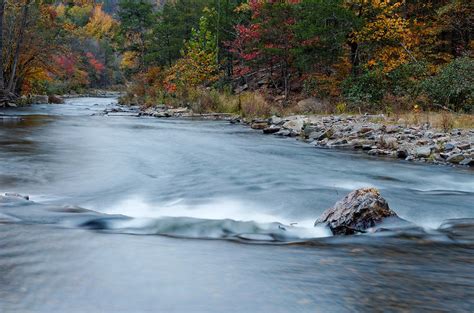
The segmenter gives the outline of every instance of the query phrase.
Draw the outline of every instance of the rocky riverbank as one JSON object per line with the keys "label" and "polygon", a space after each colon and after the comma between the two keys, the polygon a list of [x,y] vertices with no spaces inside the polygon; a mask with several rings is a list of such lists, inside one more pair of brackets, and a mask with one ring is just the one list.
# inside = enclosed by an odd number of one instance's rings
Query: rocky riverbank
{"label": "rocky riverbank", "polygon": [[294,137],[305,141],[318,148],[325,148],[355,150],[372,155],[417,162],[474,167],[474,129],[453,129],[446,131],[434,128],[427,124],[420,126],[411,126],[404,123],[389,123],[384,115],[341,115],[335,116],[301,115],[282,117],[274,116],[268,119],[248,119],[230,114],[197,114],[186,108],[169,108],[165,106],[157,106],[140,110],[139,115],[163,118],[169,117],[180,118],[196,118],[220,120],[227,120],[233,123],[240,123],[248,126],[265,134],[287,137]]}

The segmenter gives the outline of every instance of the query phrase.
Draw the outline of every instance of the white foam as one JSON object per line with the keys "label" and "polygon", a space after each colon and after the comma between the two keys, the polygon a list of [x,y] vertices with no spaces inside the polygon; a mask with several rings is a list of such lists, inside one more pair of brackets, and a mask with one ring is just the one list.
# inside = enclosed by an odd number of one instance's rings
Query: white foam
{"label": "white foam", "polygon": [[210,203],[194,205],[192,206],[184,203],[181,198],[165,204],[155,205],[146,201],[142,197],[134,196],[126,199],[108,208],[96,208],[103,212],[109,214],[120,214],[135,218],[127,227],[135,227],[142,223],[146,223],[146,220],[167,217],[185,217],[210,220],[224,220],[228,219],[240,222],[252,221],[260,224],[279,223],[286,225],[293,225],[296,227],[288,227],[292,234],[300,238],[309,238],[326,237],[331,235],[329,231],[323,227],[314,227],[314,220],[290,220],[287,218],[262,212],[262,208],[253,203],[230,199],[218,199]]}

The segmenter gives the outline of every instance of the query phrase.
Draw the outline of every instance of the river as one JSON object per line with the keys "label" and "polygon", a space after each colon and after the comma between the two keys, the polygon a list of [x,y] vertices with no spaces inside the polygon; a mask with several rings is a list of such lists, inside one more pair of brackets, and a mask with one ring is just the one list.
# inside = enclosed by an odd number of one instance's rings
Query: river
{"label": "river", "polygon": [[[472,170],[382,160],[355,153],[317,149],[294,139],[263,136],[260,132],[227,122],[145,118],[126,113],[100,114],[106,109],[116,107],[116,100],[109,98],[68,99],[65,105],[42,105],[0,112],[0,192],[16,192],[30,195],[30,201],[0,203],[0,312],[315,312],[387,312],[410,311],[443,312],[472,312],[474,305],[474,178]],[[423,227],[426,232],[408,231],[346,237],[331,237],[326,229],[311,226],[321,213],[352,190],[364,186],[376,186],[400,216]],[[446,226],[438,227],[449,219],[459,219]]]}

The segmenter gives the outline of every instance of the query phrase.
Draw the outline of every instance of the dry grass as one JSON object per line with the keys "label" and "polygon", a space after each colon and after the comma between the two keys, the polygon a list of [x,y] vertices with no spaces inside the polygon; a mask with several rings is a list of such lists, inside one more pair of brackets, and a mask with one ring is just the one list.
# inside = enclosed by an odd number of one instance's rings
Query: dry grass
{"label": "dry grass", "polygon": [[236,96],[239,100],[241,112],[244,117],[258,117],[269,116],[272,112],[272,107],[265,99],[260,93],[254,92],[245,92]]}
{"label": "dry grass", "polygon": [[446,131],[456,128],[465,129],[474,129],[474,115],[468,114],[458,114],[444,111],[442,112],[412,112],[398,113],[387,119],[385,122],[389,124],[403,124],[417,126],[428,124],[432,127]]}

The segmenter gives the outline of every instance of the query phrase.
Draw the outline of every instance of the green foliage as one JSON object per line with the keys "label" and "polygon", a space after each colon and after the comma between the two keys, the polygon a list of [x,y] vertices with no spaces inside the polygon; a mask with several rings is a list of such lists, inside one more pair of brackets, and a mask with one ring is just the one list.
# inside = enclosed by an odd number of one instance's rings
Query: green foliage
{"label": "green foliage", "polygon": [[146,39],[149,43],[146,58],[147,65],[164,66],[171,66],[175,61],[181,57],[181,52],[184,47],[184,42],[192,37],[192,29],[199,27],[199,21],[202,15],[204,8],[212,6],[213,0],[196,0],[194,1],[180,0],[174,1],[167,1],[161,10],[156,13],[154,17],[154,21],[152,29]]}
{"label": "green foliage", "polygon": [[356,16],[350,10],[343,6],[344,0],[304,0],[297,9],[297,22],[295,25],[295,33],[300,43],[294,51],[298,65],[302,71],[308,72],[322,66],[328,66],[338,61],[344,50],[347,39],[347,34],[360,23]]}
{"label": "green foliage", "polygon": [[120,0],[118,15],[120,22],[119,32],[116,39],[123,53],[124,52],[134,53],[138,58],[138,70],[145,69],[145,56],[149,43],[146,38],[150,32],[154,22],[153,6],[149,1],[143,0]]}
{"label": "green foliage", "polygon": [[401,97],[406,96],[414,99],[421,94],[421,86],[420,81],[424,79],[427,75],[427,64],[422,62],[418,63],[410,63],[404,64],[399,67],[393,71],[387,74],[387,78],[389,82],[390,92],[395,96]]}
{"label": "green foliage", "polygon": [[438,74],[425,80],[422,84],[423,89],[436,104],[445,106],[453,110],[458,111],[460,110],[468,112],[474,112],[474,61],[471,57],[465,57],[457,58],[442,68]]}
{"label": "green foliage", "polygon": [[388,88],[388,84],[385,78],[383,71],[379,69],[374,70],[368,70],[357,76],[352,76],[343,82],[343,94],[346,99],[351,102],[359,105],[368,104],[380,104]]}
{"label": "green foliage", "polygon": [[[135,79],[159,69],[160,77],[158,84],[139,86],[143,89],[158,89],[157,93],[143,92],[147,102],[181,97],[190,101],[201,101],[198,107],[204,110],[218,110],[220,101],[213,90],[244,90],[261,92],[263,99],[277,99],[278,105],[283,101],[285,106],[302,97],[296,93],[305,92],[305,96],[318,97],[333,105],[332,111],[342,112],[362,107],[366,110],[394,110],[398,108],[424,107],[428,99],[455,110],[472,111],[472,60],[466,57],[440,69],[444,64],[461,55],[467,55],[473,48],[471,19],[473,6],[461,1],[431,1],[427,2],[395,0],[290,0],[272,1],[250,0],[177,0],[169,1],[121,0],[117,15],[120,20],[120,29],[117,43],[122,47],[121,65],[123,70],[129,71],[129,78]],[[248,104],[238,106],[251,115],[258,115]],[[255,111],[262,112],[268,109],[266,101],[255,101],[263,105]],[[81,15],[79,11],[67,14],[79,20]],[[213,92],[202,93],[204,87]],[[438,71],[436,76],[427,78]]]}

